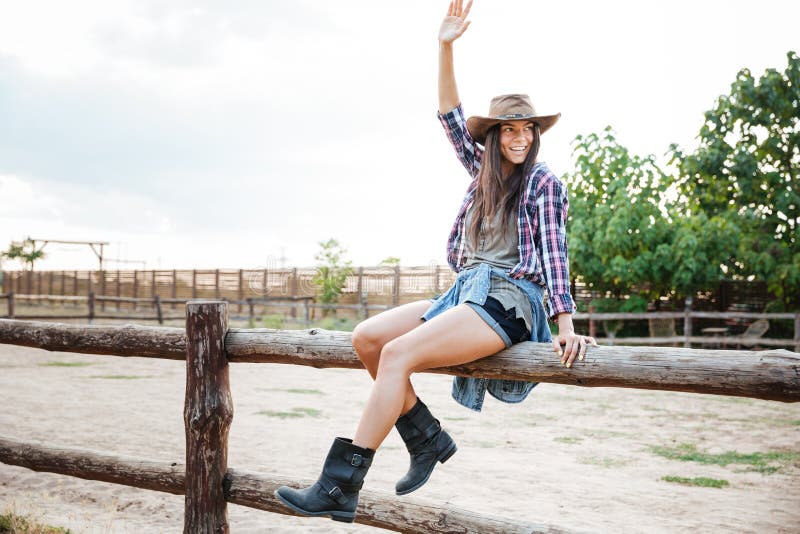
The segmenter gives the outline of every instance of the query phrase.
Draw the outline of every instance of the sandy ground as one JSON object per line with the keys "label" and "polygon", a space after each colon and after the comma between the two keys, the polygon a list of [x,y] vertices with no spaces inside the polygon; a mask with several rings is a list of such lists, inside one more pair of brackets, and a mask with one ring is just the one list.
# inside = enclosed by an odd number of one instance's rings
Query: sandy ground
{"label": "sandy ground", "polygon": [[[744,464],[715,465],[670,459],[655,454],[650,447],[692,444],[709,453],[800,452],[800,405],[705,395],[541,384],[522,405],[505,405],[489,397],[482,413],[476,414],[456,404],[449,396],[450,377],[424,374],[414,377],[415,388],[459,444],[458,454],[438,468],[427,485],[412,495],[491,514],[546,523],[587,532],[800,532],[800,458],[771,460],[777,471],[765,475]],[[183,461],[184,437],[182,416],[185,376],[182,362],[57,353],[0,344],[0,435],[169,461]],[[235,414],[230,436],[229,466],[250,470],[315,479],[333,436],[352,434],[371,383],[364,371],[258,364],[235,364],[230,371]],[[77,533],[182,532],[183,497],[0,465],[0,511],[11,507]],[[230,505],[229,514],[232,532],[375,532],[369,527],[344,525],[325,519],[301,519]],[[390,492],[407,467],[407,455],[397,434],[392,432],[378,455],[366,483],[369,488]],[[730,485],[721,489],[683,485],[662,480],[667,475],[727,480]],[[81,366],[53,366],[52,362],[85,363]]]}

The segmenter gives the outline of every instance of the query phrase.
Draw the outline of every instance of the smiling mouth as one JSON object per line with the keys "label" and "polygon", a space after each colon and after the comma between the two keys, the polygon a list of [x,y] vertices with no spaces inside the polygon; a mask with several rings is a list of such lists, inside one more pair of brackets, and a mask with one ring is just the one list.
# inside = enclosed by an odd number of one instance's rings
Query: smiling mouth
{"label": "smiling mouth", "polygon": [[512,147],[509,149],[513,152],[521,153],[526,151],[527,149],[527,147]]}

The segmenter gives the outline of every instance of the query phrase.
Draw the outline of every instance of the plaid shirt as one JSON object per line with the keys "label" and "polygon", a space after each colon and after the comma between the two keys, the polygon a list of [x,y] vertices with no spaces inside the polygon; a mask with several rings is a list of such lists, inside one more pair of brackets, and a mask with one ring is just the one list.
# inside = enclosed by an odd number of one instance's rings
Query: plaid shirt
{"label": "plaid shirt", "polygon": [[[525,278],[548,289],[547,309],[549,317],[553,318],[561,313],[573,313],[576,308],[570,292],[566,235],[566,225],[568,206],[565,185],[549,169],[545,163],[537,162],[528,178],[526,192],[521,196],[518,211],[518,225],[520,260],[507,274],[514,279]],[[450,141],[463,165],[473,178],[469,185],[447,242],[447,260],[454,272],[461,272],[466,261],[464,240],[466,213],[474,198],[483,150],[471,137],[466,128],[466,122],[461,103],[455,109],[438,116]]]}

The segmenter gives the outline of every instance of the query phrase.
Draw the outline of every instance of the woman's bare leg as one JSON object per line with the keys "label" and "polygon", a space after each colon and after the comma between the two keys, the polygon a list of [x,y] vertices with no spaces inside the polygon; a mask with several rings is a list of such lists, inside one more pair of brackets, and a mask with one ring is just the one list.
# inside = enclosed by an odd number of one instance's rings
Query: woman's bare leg
{"label": "woman's bare leg", "polygon": [[[357,355],[374,380],[377,375],[381,351],[388,342],[420,326],[426,322],[419,318],[431,305],[430,300],[420,300],[393,308],[380,313],[363,321],[356,326],[352,335],[352,343]],[[410,381],[407,379],[404,405],[401,413],[405,413],[415,405],[417,396]]]}
{"label": "woman's bare leg", "polygon": [[386,343],[381,352],[377,374],[368,403],[363,413],[353,440],[356,445],[373,449],[378,449],[404,408],[407,386],[411,373],[427,369],[465,363],[494,354],[505,348],[505,344],[501,337],[469,306],[462,304],[448,310],[406,333]]}

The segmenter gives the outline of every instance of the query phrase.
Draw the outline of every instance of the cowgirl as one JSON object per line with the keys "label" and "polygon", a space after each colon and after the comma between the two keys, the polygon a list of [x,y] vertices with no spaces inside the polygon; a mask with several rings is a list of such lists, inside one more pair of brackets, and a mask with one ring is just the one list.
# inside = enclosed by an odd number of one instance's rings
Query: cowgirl
{"label": "cowgirl", "polygon": [[[547,316],[557,321],[559,334],[551,341],[562,362],[569,368],[577,355],[582,359],[588,343],[595,344],[594,339],[575,334],[570,314],[576,309],[570,294],[565,226],[568,206],[565,188],[544,163],[536,161],[541,134],[554,125],[560,115],[538,116],[527,95],[504,95],[492,99],[488,116],[464,118],[456,85],[453,64],[453,42],[466,31],[471,1],[462,10],[462,0],[452,0],[439,32],[439,117],[458,156],[472,178],[448,240],[447,261],[458,276],[447,292],[436,299],[418,301],[388,310],[362,322],[353,330],[352,343],[358,356],[375,382],[353,439],[335,438],[317,482],[306,489],[279,488],[275,495],[298,514],[330,517],[336,521],[353,522],[362,483],[375,453],[394,424],[410,451],[410,469],[396,485],[396,494],[403,495],[418,489],[428,480],[437,461],[442,463],[456,452],[455,443],[416,394],[410,381],[410,374],[428,369],[463,364],[495,353],[521,341],[551,342]],[[486,391],[506,402],[522,401],[536,383],[455,377],[452,394],[459,403],[479,412]],[[547,312],[543,306],[543,287],[548,289]]]}

